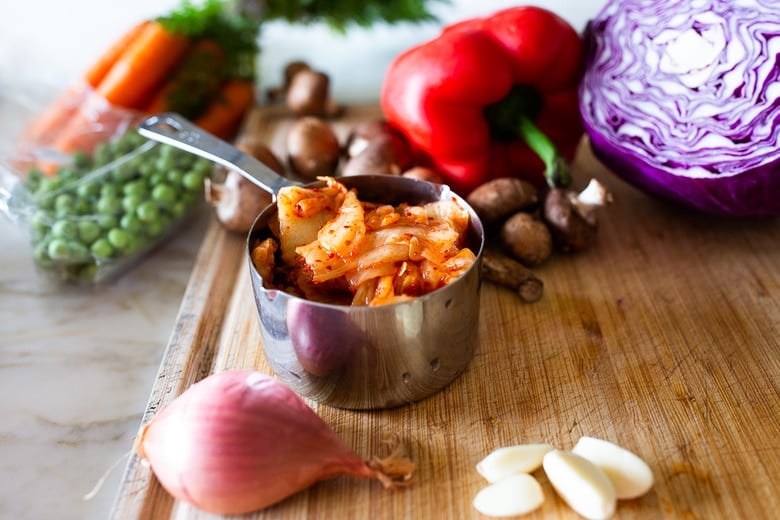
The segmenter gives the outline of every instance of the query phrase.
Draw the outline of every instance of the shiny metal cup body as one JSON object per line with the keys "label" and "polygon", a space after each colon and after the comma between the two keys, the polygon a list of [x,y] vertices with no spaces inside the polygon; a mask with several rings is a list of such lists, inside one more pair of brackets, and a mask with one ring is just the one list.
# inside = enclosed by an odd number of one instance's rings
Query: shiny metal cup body
{"label": "shiny metal cup body", "polygon": [[[250,260],[250,269],[266,358],[276,375],[299,394],[336,407],[362,409],[391,407],[419,400],[436,393],[455,379],[466,367],[472,358],[477,345],[481,253],[484,235],[481,224],[467,204],[444,186],[391,176],[358,176],[338,179],[348,187],[356,189],[361,200],[396,204],[402,201],[417,203],[454,198],[471,212],[471,222],[466,244],[479,256],[477,262],[460,278],[433,292],[404,302],[373,307],[323,304],[303,299],[276,289],[266,289],[260,275]],[[248,239],[249,252],[258,239],[268,235],[268,221],[277,210],[273,204],[258,217]]]}
{"label": "shiny metal cup body", "polygon": [[[349,188],[356,188],[360,200],[395,205],[402,203],[419,204],[440,200],[453,200],[468,211],[470,220],[465,246],[471,248],[478,258],[463,276],[426,295],[398,303],[373,307],[324,304],[304,299],[278,289],[267,289],[251,258],[251,250],[258,240],[271,236],[269,223],[278,210],[273,202],[259,214],[247,239],[247,256],[265,356],[276,376],[300,395],[331,406],[355,409],[369,409],[393,407],[427,398],[445,387],[462,373],[474,355],[477,344],[479,309],[480,268],[484,243],[484,229],[474,210],[460,197],[444,185],[389,175],[343,177],[338,180]],[[276,197],[280,188],[299,184],[278,175],[260,162],[229,144],[201,130],[177,114],[161,114],[149,118],[138,127],[142,135],[207,158],[239,173]],[[309,187],[324,185],[318,181]]]}

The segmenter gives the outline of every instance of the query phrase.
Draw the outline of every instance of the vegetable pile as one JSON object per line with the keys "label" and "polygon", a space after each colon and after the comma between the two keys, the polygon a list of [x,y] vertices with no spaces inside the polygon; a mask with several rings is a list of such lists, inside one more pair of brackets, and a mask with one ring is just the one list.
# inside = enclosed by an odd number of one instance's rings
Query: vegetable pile
{"label": "vegetable pile", "polygon": [[120,137],[99,144],[93,155],[75,154],[73,164],[59,168],[51,177],[38,170],[31,170],[24,185],[29,192],[32,212],[29,218],[34,260],[40,269],[61,281],[85,283],[99,281],[114,275],[132,259],[150,248],[171,229],[185,218],[196,204],[203,189],[203,182],[211,170],[211,162],[180,151],[172,147],[148,142],[133,130]]}
{"label": "vegetable pile", "polygon": [[26,145],[52,148],[67,153],[78,151],[91,153],[99,142],[122,133],[139,115],[170,111],[178,112],[208,131],[225,138],[233,135],[246,112],[255,102],[254,80],[258,24],[247,17],[227,13],[223,0],[209,0],[197,7],[185,0],[179,9],[165,16],[136,23],[105,50],[85,72],[82,79],[58,98],[29,126],[22,139]]}
{"label": "vegetable pile", "polygon": [[393,440],[391,454],[385,458],[363,459],[342,441],[337,435],[297,394],[273,377],[252,370],[231,370],[214,374],[191,386],[143,426],[136,439],[135,448],[138,455],[149,463],[158,480],[170,494],[205,511],[222,514],[243,514],[268,507],[325,479],[346,476],[379,480],[389,490],[409,483],[415,466],[410,460],[402,456],[397,439]]}
{"label": "vegetable pile", "polygon": [[615,173],[647,192],[704,212],[730,216],[768,216],[780,214],[780,94],[777,57],[780,47],[780,11],[775,3],[756,0],[733,2],[706,0],[698,2],[610,0],[589,25],[586,36],[588,44],[586,69],[581,87],[581,114],[595,154]]}

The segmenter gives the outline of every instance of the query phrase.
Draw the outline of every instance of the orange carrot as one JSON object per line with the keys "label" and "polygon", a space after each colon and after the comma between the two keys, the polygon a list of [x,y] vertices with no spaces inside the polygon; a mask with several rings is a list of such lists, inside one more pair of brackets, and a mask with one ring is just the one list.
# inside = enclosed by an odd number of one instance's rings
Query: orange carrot
{"label": "orange carrot", "polygon": [[189,41],[186,37],[172,34],[157,21],[151,21],[144,26],[136,37],[119,57],[96,90],[109,102],[116,106],[133,109],[142,109],[152,94],[164,81],[171,71],[180,61],[188,49]]}
{"label": "orange carrot", "polygon": [[71,119],[76,115],[82,102],[90,95],[90,88],[95,88],[102,80],[124,50],[139,34],[148,21],[142,21],[132,27],[99,56],[95,62],[88,68],[84,75],[84,82],[78,82],[69,88],[45,108],[25,129],[21,139],[26,144],[41,146],[53,144]]}
{"label": "orange carrot", "polygon": [[171,111],[177,112],[186,117],[192,118],[202,113],[209,102],[219,91],[225,58],[225,54],[221,46],[215,40],[204,38],[194,42],[179,66],[175,69],[165,84],[152,98],[149,104],[144,107],[143,111],[149,114]]}
{"label": "orange carrot", "polygon": [[77,151],[92,153],[97,144],[107,140],[123,132],[132,125],[136,123],[140,116],[137,112],[112,105],[98,94],[91,92],[75,113],[54,143],[54,148],[65,153],[71,153]]}
{"label": "orange carrot", "polygon": [[80,105],[89,94],[89,89],[84,83],[72,86],[53,101],[36,117],[29,124],[24,130],[19,141],[26,145],[37,146],[47,146],[54,142],[58,135],[77,111]]}
{"label": "orange carrot", "polygon": [[86,71],[84,75],[84,79],[91,87],[96,88],[103,80],[125,50],[141,33],[144,28],[150,21],[144,20],[131,27],[128,31],[123,34],[106,49],[90,66]]}
{"label": "orange carrot", "polygon": [[196,125],[213,134],[224,139],[232,138],[242,121],[243,117],[255,103],[255,90],[253,81],[242,79],[231,79],[224,83],[216,97],[202,114],[193,121]]}

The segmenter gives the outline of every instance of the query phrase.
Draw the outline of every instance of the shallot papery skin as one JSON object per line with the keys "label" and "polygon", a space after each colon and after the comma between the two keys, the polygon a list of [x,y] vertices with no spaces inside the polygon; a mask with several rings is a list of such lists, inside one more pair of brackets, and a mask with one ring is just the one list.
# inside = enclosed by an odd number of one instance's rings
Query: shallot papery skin
{"label": "shallot papery skin", "polygon": [[252,370],[231,370],[214,374],[194,384],[163,408],[150,422],[143,426],[136,441],[136,451],[141,458],[147,460],[160,483],[174,497],[205,511],[221,514],[241,514],[265,508],[322,480],[342,475],[379,479],[387,486],[391,479],[382,473],[377,464],[368,463],[358,455],[293,391],[271,376]]}
{"label": "shallot papery skin", "polygon": [[775,0],[609,0],[589,23],[585,33],[587,48],[586,68],[580,87],[580,110],[595,155],[616,174],[645,191],[707,213],[747,217],[780,215],[780,65],[780,4]]}

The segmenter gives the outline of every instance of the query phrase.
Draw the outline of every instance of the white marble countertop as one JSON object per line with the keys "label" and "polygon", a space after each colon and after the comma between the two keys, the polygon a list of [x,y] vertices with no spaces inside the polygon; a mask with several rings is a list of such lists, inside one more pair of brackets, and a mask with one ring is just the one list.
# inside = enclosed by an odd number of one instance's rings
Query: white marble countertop
{"label": "white marble countertop", "polygon": [[[63,288],[38,275],[33,266],[27,238],[16,225],[0,217],[0,519],[107,519],[123,472],[125,459],[138,427],[172,328],[210,212],[204,211],[182,234],[112,284],[90,289]],[[145,0],[120,4],[95,0],[74,0],[63,4],[42,0],[19,3],[0,18],[0,93],[7,94],[12,87],[23,91],[42,82],[63,86],[132,19],[164,12],[179,0]],[[435,27],[361,30],[346,39],[329,34],[321,28],[270,28],[264,35],[264,80],[290,59],[303,57],[335,76],[335,97],[356,102],[376,98],[385,65],[400,50],[437,32]],[[581,29],[603,0],[543,2]],[[490,11],[516,3],[505,0],[477,2],[453,0],[442,21]],[[82,498],[117,460],[120,465],[110,473],[98,494],[89,501]],[[79,38],[72,38],[72,28],[59,22],[63,16],[75,16],[84,22]],[[4,123],[13,128],[12,116],[0,106],[0,139]],[[106,22],[98,27],[88,21],[98,18]],[[40,17],[41,9],[53,16]]]}
{"label": "white marble countertop", "polygon": [[[94,519],[107,517],[123,471],[126,453],[130,449],[166,346],[209,214],[204,211],[182,234],[111,285],[84,289],[55,285],[34,270],[26,236],[8,221],[0,220],[0,426],[0,517],[6,519]],[[111,473],[97,495],[89,501],[83,499],[110,466],[122,458],[122,463]]]}

